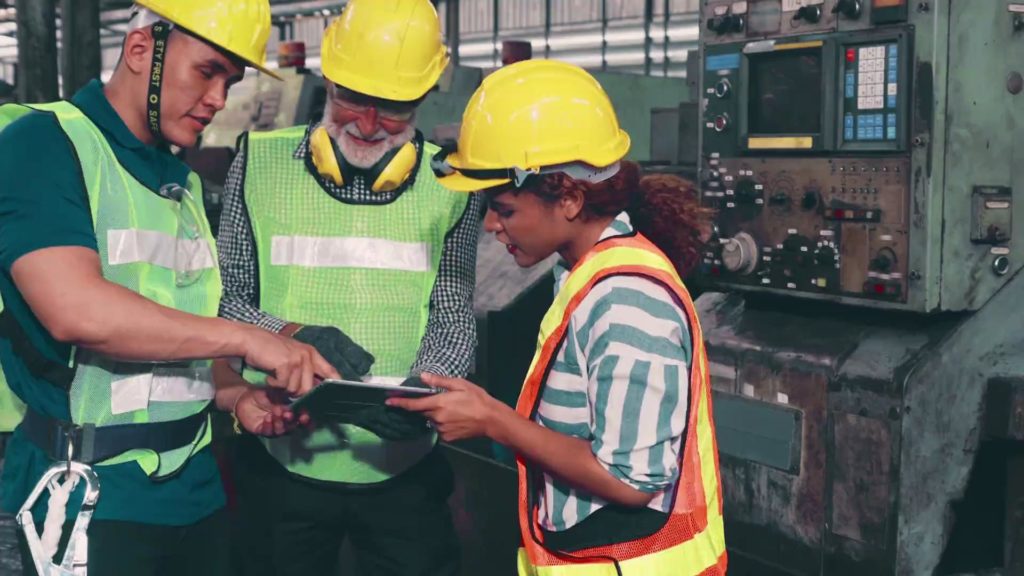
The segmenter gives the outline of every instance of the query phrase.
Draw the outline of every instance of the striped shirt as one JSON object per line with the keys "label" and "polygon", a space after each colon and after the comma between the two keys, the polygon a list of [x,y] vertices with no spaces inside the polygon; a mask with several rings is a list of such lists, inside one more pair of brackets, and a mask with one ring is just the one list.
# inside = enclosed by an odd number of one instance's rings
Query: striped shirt
{"label": "striped shirt", "polygon": [[[670,510],[673,491],[679,476],[679,457],[686,425],[691,344],[686,313],[667,289],[652,280],[633,276],[611,276],[591,289],[570,318],[567,334],[546,381],[537,414],[538,423],[555,431],[589,441],[595,458],[610,474],[637,490],[655,495],[647,507],[666,512]],[[570,528],[608,503],[544,473],[544,490],[539,507],[539,517],[542,527],[556,532]],[[633,232],[628,215],[623,211],[602,234],[601,239]],[[556,291],[561,288],[569,274],[564,260],[555,265]]]}

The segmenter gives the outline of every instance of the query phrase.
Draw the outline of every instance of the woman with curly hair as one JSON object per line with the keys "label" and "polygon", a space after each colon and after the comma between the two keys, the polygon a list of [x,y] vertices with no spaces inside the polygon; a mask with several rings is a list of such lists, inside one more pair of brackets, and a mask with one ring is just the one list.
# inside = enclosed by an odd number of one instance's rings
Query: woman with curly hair
{"label": "woman with curly hair", "polygon": [[577,66],[546,60],[515,63],[489,76],[468,103],[456,150],[442,151],[433,163],[443,185],[455,190],[480,191],[489,202],[484,229],[497,235],[520,267],[533,266],[557,252],[555,300],[542,322],[535,355],[515,411],[468,381],[423,375],[424,382],[448,391],[424,399],[392,398],[388,404],[426,414],[445,441],[485,435],[517,453],[521,529],[520,574],[549,576],[725,574],[726,564],[719,477],[706,356],[697,316],[681,278],[697,263],[708,214],[697,204],[691,184],[671,175],[641,176],[639,166],[623,159],[629,148],[629,136],[621,130],[608,97],[594,78]]}

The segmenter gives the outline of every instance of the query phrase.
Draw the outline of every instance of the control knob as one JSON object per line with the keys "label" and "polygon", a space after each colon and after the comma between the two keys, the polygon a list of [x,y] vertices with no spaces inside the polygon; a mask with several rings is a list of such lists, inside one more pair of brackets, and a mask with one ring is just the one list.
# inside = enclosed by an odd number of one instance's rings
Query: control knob
{"label": "control knob", "polygon": [[806,190],[801,200],[801,208],[806,211],[814,210],[819,205],[820,195],[816,190]]}
{"label": "control knob", "polygon": [[832,9],[832,13],[839,13],[850,19],[856,19],[860,17],[862,9],[862,4],[861,0],[838,0]]}
{"label": "control knob", "polygon": [[799,20],[803,20],[809,23],[817,23],[820,19],[822,15],[821,8],[816,5],[805,5],[807,6],[802,6],[797,10],[792,19],[795,21]]}
{"label": "control knob", "polygon": [[889,248],[881,248],[874,258],[869,263],[869,269],[883,274],[888,273],[892,270],[896,260],[896,256],[893,250]]}
{"label": "control knob", "polygon": [[706,24],[708,29],[719,35],[726,34],[732,32],[742,32],[745,26],[745,19],[743,16],[734,14],[726,14],[708,19]]}
{"label": "control knob", "polygon": [[811,254],[812,244],[810,240],[803,236],[792,234],[783,241],[782,255],[785,263],[796,268],[806,268],[812,265],[814,261],[812,253]]}
{"label": "control knob", "polygon": [[720,99],[725,99],[729,97],[732,90],[730,81],[725,78],[721,78],[716,84],[714,88],[715,95]]}
{"label": "control knob", "polygon": [[727,270],[734,273],[746,275],[751,273],[757,268],[759,253],[757,244],[753,237],[744,232],[739,232],[736,236],[721,240],[722,248],[722,263]]}
{"label": "control knob", "polygon": [[837,254],[835,249],[829,245],[823,245],[815,251],[814,258],[817,265],[821,267],[830,268],[834,268],[837,261]]}

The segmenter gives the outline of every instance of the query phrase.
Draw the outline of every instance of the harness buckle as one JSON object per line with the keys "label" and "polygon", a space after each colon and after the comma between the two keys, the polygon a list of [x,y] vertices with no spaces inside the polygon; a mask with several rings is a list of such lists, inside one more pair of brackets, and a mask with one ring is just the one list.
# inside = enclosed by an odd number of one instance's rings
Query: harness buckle
{"label": "harness buckle", "polygon": [[70,475],[71,471],[70,464],[76,454],[80,454],[83,437],[83,428],[72,421],[57,421],[56,426],[53,432],[52,443],[52,453],[55,459],[66,459],[68,466],[65,472]]}

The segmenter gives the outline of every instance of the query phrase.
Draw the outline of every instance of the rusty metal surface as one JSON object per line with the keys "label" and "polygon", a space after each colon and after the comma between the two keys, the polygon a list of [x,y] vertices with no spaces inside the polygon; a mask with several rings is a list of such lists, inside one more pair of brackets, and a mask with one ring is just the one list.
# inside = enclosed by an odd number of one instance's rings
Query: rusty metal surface
{"label": "rusty metal surface", "polygon": [[[923,317],[848,310],[841,307],[747,299],[735,295],[705,294],[697,303],[708,344],[714,388],[721,393],[741,394],[762,402],[792,406],[804,411],[800,474],[794,475],[751,462],[723,457],[721,465],[731,548],[802,574],[934,574],[957,520],[956,505],[964,496],[983,436],[1016,439],[1024,413],[1024,393],[1017,384],[1024,370],[1023,312],[1017,304],[1024,298],[1024,277],[1017,277],[977,314]],[[1008,547],[1020,533],[1016,503],[1009,514]]]}
{"label": "rusty metal surface", "polygon": [[697,304],[709,351],[715,388],[720,391],[741,395],[764,402],[795,407],[803,411],[802,449],[799,473],[795,475],[747,461],[722,457],[721,464],[726,516],[730,521],[759,526],[813,548],[821,547],[826,508],[825,499],[827,400],[828,382],[838,363],[856,344],[856,335],[838,329],[829,322],[810,327],[785,318],[783,313],[769,310],[752,311],[746,308],[746,301],[736,296],[724,297],[719,294],[705,294]]}
{"label": "rusty metal surface", "polygon": [[838,414],[835,418],[835,446],[832,495],[832,530],[834,534],[884,548],[888,532],[888,522],[891,502],[892,432],[887,422],[850,414]]}
{"label": "rusty metal surface", "polygon": [[[747,460],[722,456],[721,465],[730,549],[785,568],[796,574],[847,574],[890,573],[894,570],[896,497],[900,487],[901,424],[905,381],[915,365],[934,352],[960,322],[960,317],[922,319],[916,316],[846,309],[832,305],[709,293],[698,299],[697,306],[707,342],[713,386],[717,392],[741,395],[767,404],[794,407],[803,413],[800,468],[795,475]],[[942,403],[937,396],[927,402]]]}
{"label": "rusty metal surface", "polygon": [[967,319],[917,366],[906,382],[905,406],[902,421],[901,480],[899,496],[898,553],[898,574],[930,574],[937,564],[949,537],[952,523],[951,503],[962,495],[968,482],[984,430],[985,396],[990,379],[1024,375],[1024,332],[1024,311],[1020,306],[1024,293],[1024,276],[1017,274],[984,308]]}

